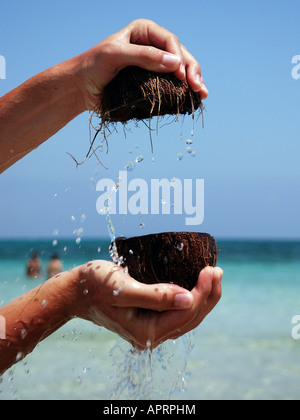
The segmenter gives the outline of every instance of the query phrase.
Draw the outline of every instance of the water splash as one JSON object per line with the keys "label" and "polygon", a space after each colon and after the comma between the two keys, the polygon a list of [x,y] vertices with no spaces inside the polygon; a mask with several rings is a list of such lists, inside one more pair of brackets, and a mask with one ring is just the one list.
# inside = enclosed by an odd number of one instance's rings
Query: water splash
{"label": "water splash", "polygon": [[138,163],[142,162],[144,160],[144,156],[142,155],[138,155],[136,158],[135,162]]}
{"label": "water splash", "polygon": [[124,168],[125,170],[130,171],[134,170],[135,166],[135,163],[132,161],[128,161],[130,162],[127,162]]}
{"label": "water splash", "polygon": [[110,378],[112,383],[111,399],[116,400],[136,400],[159,399],[170,400],[176,394],[185,392],[187,387],[188,378],[190,374],[187,369],[188,361],[190,353],[194,345],[193,340],[194,333],[190,332],[176,340],[171,340],[162,344],[153,350],[148,349],[141,351],[133,348],[130,344],[119,338],[110,352],[110,356],[116,369],[116,375]]}

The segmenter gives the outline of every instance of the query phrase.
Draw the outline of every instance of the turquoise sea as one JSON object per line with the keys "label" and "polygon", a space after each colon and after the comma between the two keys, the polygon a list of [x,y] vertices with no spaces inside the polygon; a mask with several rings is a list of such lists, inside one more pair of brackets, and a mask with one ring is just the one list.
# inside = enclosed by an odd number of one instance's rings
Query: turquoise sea
{"label": "turquoise sea", "polygon": [[[220,251],[218,263],[224,270],[222,299],[215,309],[195,331],[175,341],[168,341],[154,351],[137,352],[132,350],[129,345],[114,334],[82,320],[73,320],[37,346],[36,350],[0,378],[0,399],[25,399],[82,399],[86,400],[123,399],[178,399],[182,400],[229,399],[300,399],[300,341],[292,337],[292,318],[300,313],[300,241],[217,240]],[[73,240],[58,239],[56,243],[52,240],[24,241],[0,241],[0,305],[5,304],[15,297],[40,284],[44,279],[30,280],[25,277],[25,264],[33,249],[39,251],[45,269],[47,261],[54,251],[60,252],[65,270],[92,259],[108,259],[108,240],[83,240],[78,244]]]}

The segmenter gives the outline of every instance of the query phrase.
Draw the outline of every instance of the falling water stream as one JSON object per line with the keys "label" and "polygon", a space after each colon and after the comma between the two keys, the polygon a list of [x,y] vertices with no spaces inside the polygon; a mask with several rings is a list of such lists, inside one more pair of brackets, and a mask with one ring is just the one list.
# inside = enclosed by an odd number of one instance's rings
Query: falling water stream
{"label": "falling water stream", "polygon": [[191,332],[175,340],[170,340],[163,343],[154,350],[147,349],[142,351],[134,349],[130,344],[119,339],[110,352],[115,370],[115,376],[111,378],[112,386],[111,399],[116,400],[149,400],[157,399],[170,400],[176,394],[185,392],[187,387],[187,381],[190,374],[188,370],[188,361],[190,353],[193,347],[193,340],[194,334]]}
{"label": "falling water stream", "polygon": [[[112,384],[111,399],[116,400],[131,400],[162,399],[166,400],[171,399],[174,393],[185,392],[189,375],[188,368],[188,361],[190,353],[193,347],[193,332],[190,332],[176,340],[170,340],[163,343],[153,350],[150,349],[150,343],[148,348],[142,351],[134,348],[128,343],[120,338],[110,351],[110,356],[113,360],[113,365],[116,371],[115,376],[110,378]],[[111,242],[110,253],[111,259],[119,266],[115,269],[120,269],[123,262],[122,256],[119,256],[117,250],[115,242],[116,236],[110,213],[110,205],[118,189],[116,184],[109,193],[106,201],[104,210]],[[122,291],[122,287],[113,291],[114,295],[119,295]],[[123,270],[128,273],[127,266]]]}

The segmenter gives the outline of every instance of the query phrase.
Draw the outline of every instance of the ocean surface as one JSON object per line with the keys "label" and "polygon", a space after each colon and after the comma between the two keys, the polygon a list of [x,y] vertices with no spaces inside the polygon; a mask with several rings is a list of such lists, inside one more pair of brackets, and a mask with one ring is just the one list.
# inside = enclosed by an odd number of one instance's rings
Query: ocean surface
{"label": "ocean surface", "polygon": [[[243,400],[264,399],[300,399],[300,340],[293,338],[293,317],[300,314],[300,241],[274,241],[218,240],[219,254],[218,265],[224,269],[222,299],[210,315],[192,332],[174,341],[170,340],[154,351],[137,352],[115,334],[82,320],[74,319],[38,345],[34,352],[5,373],[0,380],[0,399],[16,400],[49,399],[119,400],[157,399],[172,400],[239,399]],[[25,277],[25,264],[32,251],[37,250],[40,254],[45,274],[46,265],[53,252],[59,252],[66,270],[91,259],[109,259],[107,240],[80,240],[54,240],[33,241],[0,241],[0,305],[6,304],[12,299],[38,285],[46,279],[32,280]]]}

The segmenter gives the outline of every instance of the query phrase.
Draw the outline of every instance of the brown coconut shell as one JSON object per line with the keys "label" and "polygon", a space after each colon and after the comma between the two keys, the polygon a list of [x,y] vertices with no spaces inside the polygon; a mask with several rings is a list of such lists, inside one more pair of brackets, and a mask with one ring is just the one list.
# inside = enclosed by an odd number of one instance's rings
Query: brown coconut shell
{"label": "brown coconut shell", "polygon": [[119,259],[120,265],[127,267],[130,275],[137,280],[146,284],[161,283],[174,283],[183,287],[189,290],[193,289],[197,282],[200,271],[206,266],[215,266],[217,261],[217,245],[215,239],[207,233],[187,232],[165,232],[167,233],[152,234],[143,236],[128,238],[121,237],[116,239],[114,244],[111,244],[111,248],[115,245]]}
{"label": "brown coconut shell", "polygon": [[104,126],[112,122],[126,122],[133,119],[142,120],[150,118],[154,116],[188,114],[194,114],[197,109],[202,110],[202,104],[199,94],[191,90],[186,80],[181,81],[171,73],[166,74],[153,72],[133,66],[122,69],[116,77],[105,87],[101,96],[101,101],[95,111],[100,116]]}

